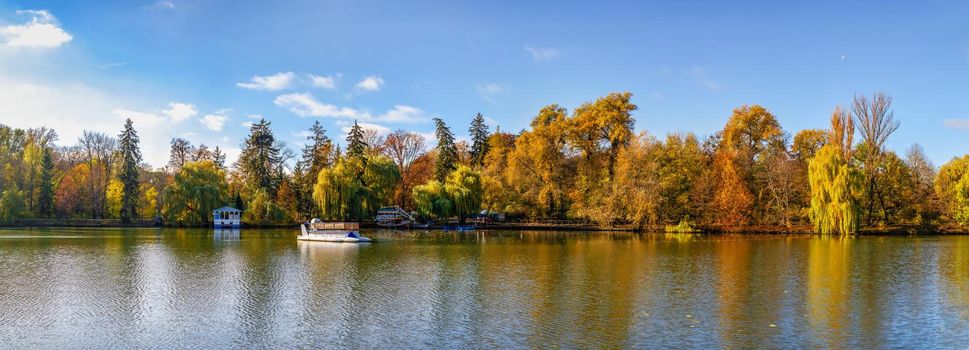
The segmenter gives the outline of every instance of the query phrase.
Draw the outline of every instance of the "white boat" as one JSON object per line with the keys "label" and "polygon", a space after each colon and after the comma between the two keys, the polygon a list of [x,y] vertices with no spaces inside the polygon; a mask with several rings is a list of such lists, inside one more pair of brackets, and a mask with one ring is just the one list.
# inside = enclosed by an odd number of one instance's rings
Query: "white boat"
{"label": "white boat", "polygon": [[414,218],[408,213],[398,206],[392,206],[388,207],[383,207],[379,209],[373,223],[379,226],[386,227],[408,227],[415,222]]}
{"label": "white boat", "polygon": [[371,239],[360,235],[358,223],[336,222],[325,223],[319,219],[315,218],[308,224],[300,224],[301,234],[297,236],[297,240],[308,241],[334,242],[357,243],[371,242]]}

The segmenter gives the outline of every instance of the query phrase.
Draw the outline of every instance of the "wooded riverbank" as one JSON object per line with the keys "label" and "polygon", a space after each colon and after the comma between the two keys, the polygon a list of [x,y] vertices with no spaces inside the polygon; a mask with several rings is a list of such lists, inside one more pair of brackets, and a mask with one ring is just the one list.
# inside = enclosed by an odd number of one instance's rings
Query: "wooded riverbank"
{"label": "wooded riverbank", "polygon": [[[707,234],[789,234],[806,235],[817,234],[810,225],[779,226],[760,225],[756,226],[696,226],[696,232],[678,232],[669,230],[665,225],[650,225],[643,227],[636,227],[629,225],[617,225],[607,226],[590,223],[568,222],[556,223],[534,222],[507,222],[507,223],[474,224],[474,230],[515,230],[538,231],[582,231],[639,233],[644,232],[684,233]],[[30,228],[34,227],[87,228],[99,227],[108,228],[143,228],[147,227],[170,228],[184,227],[189,228],[206,227],[195,225],[173,225],[151,220],[135,220],[125,223],[117,219],[19,219],[0,221],[0,227]],[[969,231],[954,225],[944,226],[930,226],[901,225],[876,228],[867,228],[858,231],[855,235],[890,235],[894,236],[919,235],[969,235]],[[457,225],[402,228],[383,228],[369,221],[363,221],[360,228],[373,229],[404,230],[455,230]],[[244,224],[242,229],[282,228],[297,227],[298,222],[269,225],[256,225]],[[469,223],[461,227],[469,227],[473,225]]]}

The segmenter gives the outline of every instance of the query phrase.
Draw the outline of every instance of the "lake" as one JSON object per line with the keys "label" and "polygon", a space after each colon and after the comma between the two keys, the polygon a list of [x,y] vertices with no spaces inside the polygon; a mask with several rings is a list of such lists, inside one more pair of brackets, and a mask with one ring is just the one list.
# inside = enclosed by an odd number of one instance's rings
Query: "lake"
{"label": "lake", "polygon": [[363,231],[381,242],[364,245],[295,241],[296,229],[224,231],[189,229],[0,229],[0,344],[4,348],[323,348],[886,348],[966,348],[969,344],[969,236],[832,238],[770,235],[716,235],[490,231],[464,233]]}

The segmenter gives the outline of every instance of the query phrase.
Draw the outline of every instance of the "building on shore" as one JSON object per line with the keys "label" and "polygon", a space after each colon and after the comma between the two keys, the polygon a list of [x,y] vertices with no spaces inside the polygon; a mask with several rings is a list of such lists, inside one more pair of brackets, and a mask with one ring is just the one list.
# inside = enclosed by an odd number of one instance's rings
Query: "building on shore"
{"label": "building on shore", "polygon": [[237,228],[241,226],[241,210],[228,206],[227,206],[213,210],[213,223],[215,228]]}

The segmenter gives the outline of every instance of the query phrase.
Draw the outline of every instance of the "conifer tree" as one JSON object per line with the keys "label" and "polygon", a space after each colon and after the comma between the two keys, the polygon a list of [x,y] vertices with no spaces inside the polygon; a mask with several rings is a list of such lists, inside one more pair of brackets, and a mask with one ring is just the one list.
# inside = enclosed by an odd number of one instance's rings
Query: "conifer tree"
{"label": "conifer tree", "polygon": [[331,140],[326,135],[326,131],[317,120],[310,129],[310,135],[305,138],[310,141],[303,149],[302,160],[300,160],[303,170],[314,177],[318,174],[321,169],[332,164],[333,145]]}
{"label": "conifer tree", "polygon": [[368,145],[365,143],[363,130],[355,120],[354,124],[351,128],[346,139],[347,143],[347,156],[350,158],[354,158],[363,159]]}
{"label": "conifer tree", "polygon": [[472,141],[471,152],[471,159],[472,165],[479,168],[483,166],[485,158],[489,150],[488,137],[489,139],[489,131],[488,127],[485,123],[484,116],[479,112],[472,121],[469,131]]}
{"label": "conifer tree", "polygon": [[123,187],[120,212],[120,217],[123,222],[128,222],[137,215],[139,192],[139,171],[138,166],[142,159],[141,152],[138,145],[140,141],[139,137],[134,129],[131,119],[126,119],[123,132],[119,135],[120,147],[120,154],[122,163],[119,178]]}
{"label": "conifer tree", "polygon": [[38,210],[41,218],[51,218],[54,213],[54,190],[53,186],[54,166],[52,151],[49,147],[45,147],[42,154],[40,180],[40,192],[38,200]]}
{"label": "conifer tree", "polygon": [[214,162],[219,168],[224,170],[225,168],[226,155],[225,154],[220,148],[221,147],[216,146],[212,152],[212,157]]}
{"label": "conifer tree", "polygon": [[456,169],[457,151],[454,141],[454,135],[442,119],[438,118],[433,118],[436,128],[435,135],[437,139],[437,143],[438,157],[435,166],[435,177],[439,182],[443,183],[451,172]]}
{"label": "conifer tree", "polygon": [[279,179],[278,174],[282,160],[279,147],[270,127],[271,122],[262,119],[251,126],[250,133],[246,139],[238,163],[239,170],[245,180],[246,188],[253,193],[259,190],[265,190],[271,198],[275,197]]}

